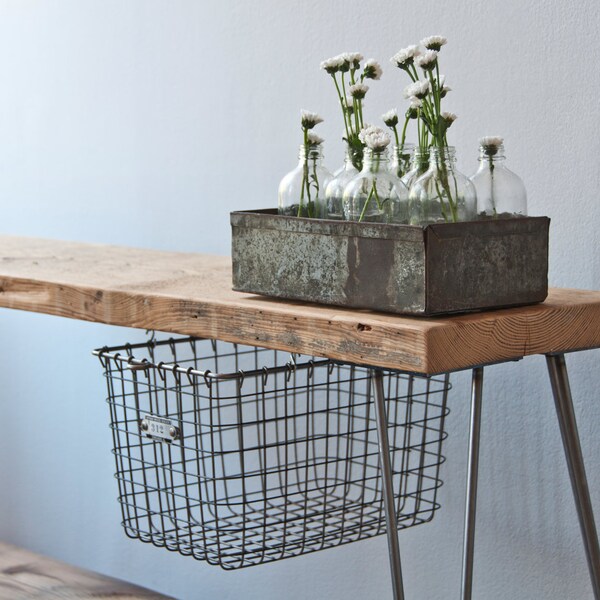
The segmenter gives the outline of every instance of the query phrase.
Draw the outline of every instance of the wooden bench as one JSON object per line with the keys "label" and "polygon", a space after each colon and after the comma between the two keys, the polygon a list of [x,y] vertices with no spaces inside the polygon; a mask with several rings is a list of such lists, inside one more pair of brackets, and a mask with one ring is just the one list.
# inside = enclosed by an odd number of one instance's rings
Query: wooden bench
{"label": "wooden bench", "polygon": [[0,541],[0,600],[51,599],[55,598],[68,599],[81,599],[110,598],[114,600],[156,599],[168,599],[168,597],[134,585],[89,571],[77,568]]}

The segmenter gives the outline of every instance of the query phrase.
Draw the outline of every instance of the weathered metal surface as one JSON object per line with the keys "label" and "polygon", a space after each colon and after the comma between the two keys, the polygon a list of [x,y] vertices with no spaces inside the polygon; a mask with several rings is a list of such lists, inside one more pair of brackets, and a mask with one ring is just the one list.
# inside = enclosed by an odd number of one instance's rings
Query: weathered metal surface
{"label": "weathered metal surface", "polygon": [[419,315],[443,314],[536,303],[544,300],[547,294],[548,244],[549,218],[534,217],[420,226],[354,223],[280,216],[273,210],[236,212],[231,213],[233,273],[233,290],[298,300],[391,312]]}

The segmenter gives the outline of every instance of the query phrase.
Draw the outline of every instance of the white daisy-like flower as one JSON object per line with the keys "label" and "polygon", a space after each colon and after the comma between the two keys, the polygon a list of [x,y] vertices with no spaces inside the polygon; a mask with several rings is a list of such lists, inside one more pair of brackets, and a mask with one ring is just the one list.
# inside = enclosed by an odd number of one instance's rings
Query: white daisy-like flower
{"label": "white daisy-like flower", "polygon": [[423,101],[417,97],[413,96],[414,97],[410,97],[410,108],[417,110],[417,109],[421,109],[423,105]]}
{"label": "white daisy-like flower", "polygon": [[308,136],[308,144],[312,146],[319,145],[323,143],[324,139],[319,136],[313,132],[309,132],[307,138]]}
{"label": "white daisy-like flower", "polygon": [[381,128],[374,126],[369,126],[371,127],[363,128],[359,134],[359,139],[369,148],[376,151],[380,151],[384,149],[389,145],[391,140],[389,135]]}
{"label": "white daisy-like flower", "polygon": [[391,62],[400,68],[405,69],[414,63],[414,59],[420,54],[420,50],[418,46],[412,45],[402,49],[393,56],[390,60]]}
{"label": "white daisy-like flower", "polygon": [[353,98],[360,99],[364,98],[366,94],[369,89],[369,86],[362,84],[353,84],[348,89],[350,94]]}
{"label": "white daisy-like flower", "polygon": [[391,109],[382,115],[382,119],[385,124],[389,127],[395,127],[399,121],[397,111],[396,109]]}
{"label": "white daisy-like flower", "polygon": [[364,68],[364,77],[367,79],[380,80],[382,73],[382,69],[379,63],[373,59],[370,59],[366,61]]}
{"label": "white daisy-like flower", "polygon": [[423,39],[420,43],[427,49],[432,50],[439,51],[443,45],[447,44],[447,38],[443,36],[433,35],[434,36],[429,36]]}
{"label": "white daisy-like flower", "polygon": [[307,129],[311,129],[323,121],[322,117],[316,113],[308,111],[301,109],[301,121],[302,127]]}
{"label": "white daisy-like flower", "polygon": [[427,50],[415,59],[416,64],[421,68],[426,71],[434,69],[437,62],[438,52],[434,50]]}
{"label": "white daisy-like flower", "polygon": [[448,126],[454,122],[457,118],[457,114],[450,112],[444,111],[440,113],[440,115],[448,124]]}
{"label": "white daisy-like flower", "polygon": [[498,147],[503,144],[504,140],[501,136],[486,136],[479,139],[479,144],[482,146],[494,146]]}
{"label": "white daisy-like flower", "polygon": [[344,52],[341,56],[351,67],[355,69],[359,68],[360,63],[363,59],[363,55],[357,52]]}
{"label": "white daisy-like flower", "polygon": [[354,101],[353,96],[349,95],[345,98],[344,109],[351,115],[354,111]]}
{"label": "white daisy-like flower", "polygon": [[496,154],[501,146],[503,145],[504,139],[499,136],[486,136],[479,139],[479,143],[481,147],[487,155],[492,156]]}
{"label": "white daisy-like flower", "polygon": [[325,60],[320,63],[320,68],[324,70],[328,73],[332,75],[339,71],[344,64],[343,58],[339,55]]}
{"label": "white daisy-like flower", "polygon": [[410,99],[408,98],[414,97],[418,99],[422,99],[426,97],[430,90],[430,82],[427,80],[423,80],[421,81],[417,81],[410,84],[405,88],[404,92],[405,98]]}

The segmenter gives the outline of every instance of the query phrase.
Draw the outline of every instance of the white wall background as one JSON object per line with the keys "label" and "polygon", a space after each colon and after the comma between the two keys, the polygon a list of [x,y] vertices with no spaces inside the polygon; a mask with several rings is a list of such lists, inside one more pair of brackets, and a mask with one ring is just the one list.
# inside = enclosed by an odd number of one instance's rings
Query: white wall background
{"label": "white wall background", "polygon": [[[452,131],[463,171],[473,172],[479,135],[503,134],[512,167],[523,176],[530,193],[530,213],[551,215],[551,284],[559,286],[599,289],[600,87],[600,5],[595,1],[489,0],[485,2],[429,1],[248,2],[183,0],[0,0],[0,230],[6,233],[226,254],[229,246],[229,211],[275,205],[277,180],[296,162],[299,108],[321,111],[328,163],[334,169],[341,162],[340,120],[330,79],[317,68],[321,59],[345,50],[358,50],[381,61],[386,72],[368,96],[368,119],[374,122],[383,111],[402,102],[403,76],[387,62],[395,51],[430,34],[446,34],[450,40],[440,59],[453,91],[446,105],[460,116]],[[139,337],[139,332],[31,314],[1,311],[0,384],[0,538],[185,599],[297,600],[311,598],[376,600],[390,597],[386,542],[383,537],[296,559],[229,573],[125,538],[120,529],[103,382],[91,348]],[[582,600],[592,597],[543,360],[538,357],[486,370],[475,586],[476,599]],[[440,511],[433,522],[400,536],[408,600],[439,600],[458,597],[467,427],[468,381],[465,375],[455,377]],[[598,353],[568,357],[594,506],[600,520],[600,418]]]}

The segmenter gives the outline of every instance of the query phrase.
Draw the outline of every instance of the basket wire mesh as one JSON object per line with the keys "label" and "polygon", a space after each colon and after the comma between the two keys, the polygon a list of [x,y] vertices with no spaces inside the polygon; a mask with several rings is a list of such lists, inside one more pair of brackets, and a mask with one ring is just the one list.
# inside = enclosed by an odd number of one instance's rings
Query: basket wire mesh
{"label": "basket wire mesh", "polygon": [[[96,350],[106,375],[123,528],[128,536],[232,570],[327,548],[386,533],[377,437],[372,398],[374,392],[370,369],[276,351],[202,339],[186,338]],[[439,379],[384,371],[386,405],[395,501],[399,529],[430,521],[438,507],[437,492],[442,483],[439,477],[449,385],[448,376]]]}

